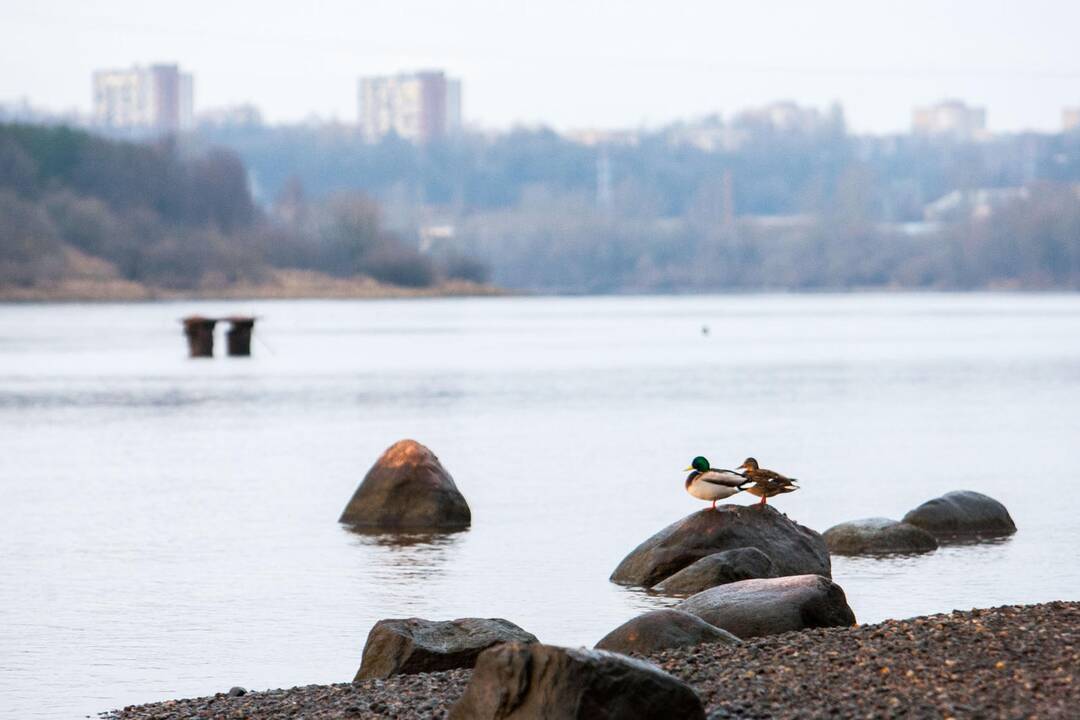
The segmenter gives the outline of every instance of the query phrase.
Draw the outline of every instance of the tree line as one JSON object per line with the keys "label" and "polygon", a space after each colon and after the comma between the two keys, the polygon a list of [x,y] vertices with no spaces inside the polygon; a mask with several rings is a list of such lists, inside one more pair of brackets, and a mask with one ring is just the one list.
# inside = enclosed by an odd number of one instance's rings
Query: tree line
{"label": "tree line", "polygon": [[703,149],[677,127],[638,133],[631,142],[583,145],[546,129],[520,129],[492,136],[467,135],[420,147],[393,137],[369,145],[346,127],[219,127],[155,145],[117,142],[65,128],[0,125],[0,282],[31,284],[64,276],[74,251],[107,261],[123,278],[170,288],[196,288],[259,280],[276,267],[309,269],[339,276],[367,275],[389,283],[423,287],[453,277],[552,292],[699,292],[758,289],[1080,287],[1080,134],[1002,136],[977,143],[902,136],[862,137],[848,133],[839,114],[811,127],[779,129],[757,116],[715,125],[739,141]]}
{"label": "tree line", "polygon": [[361,192],[342,190],[311,204],[305,201],[303,212],[292,218],[278,217],[255,204],[248,169],[235,151],[219,148],[192,149],[169,139],[152,145],[114,141],[69,128],[0,124],[0,284],[30,286],[58,282],[71,272],[75,257],[86,256],[105,263],[121,278],[162,288],[187,289],[223,287],[241,281],[260,282],[271,268],[311,269],[346,277],[364,275],[393,285],[428,286],[464,272],[475,278],[483,274],[483,267],[463,265],[457,258],[429,258],[384,226],[378,205]]}
{"label": "tree line", "polygon": [[[234,148],[249,165],[267,203],[289,186],[300,187],[312,198],[329,196],[344,187],[362,187],[381,204],[390,225],[411,238],[433,220],[454,226],[453,237],[442,243],[444,253],[481,259],[491,267],[494,281],[509,286],[557,292],[702,291],[868,287],[964,288],[997,287],[1078,288],[1080,133],[1003,135],[974,143],[912,136],[864,137],[849,133],[839,113],[807,128],[779,128],[757,115],[715,125],[738,141],[706,148],[687,140],[682,126],[635,133],[634,140],[584,145],[544,128],[520,129],[493,136],[467,135],[420,147],[393,137],[368,145],[347,126],[215,128],[189,139],[196,145],[214,143]],[[986,190],[1003,192],[987,208],[965,207],[928,223],[929,206],[957,192],[964,199]]]}

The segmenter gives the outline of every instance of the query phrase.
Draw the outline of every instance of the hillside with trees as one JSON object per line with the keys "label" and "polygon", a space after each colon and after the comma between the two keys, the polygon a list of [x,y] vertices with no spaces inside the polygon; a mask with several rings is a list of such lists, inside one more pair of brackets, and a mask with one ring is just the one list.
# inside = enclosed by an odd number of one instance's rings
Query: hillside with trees
{"label": "hillside with trees", "polygon": [[849,133],[838,108],[825,113],[786,107],[804,122],[782,127],[761,112],[579,142],[542,128],[487,135],[468,134],[422,147],[391,137],[369,145],[350,127],[335,125],[306,127],[212,126],[159,145],[118,142],[66,128],[0,124],[0,288],[38,288],[79,281],[171,293],[267,293],[272,285],[289,294],[373,294],[388,286],[430,290],[455,283],[566,293],[707,292],[865,288],[968,289],[1080,289],[1080,133],[1006,135],[965,142],[914,136],[862,137]]}
{"label": "hillside with trees", "polygon": [[488,264],[498,285],[550,292],[715,292],[764,289],[923,288],[1080,288],[1080,133],[1002,135],[971,142],[914,136],[861,137],[848,132],[838,107],[826,113],[794,108],[806,122],[782,127],[760,112],[647,131],[630,131],[586,144],[538,127],[491,135],[467,135],[420,147],[392,137],[367,145],[347,126],[206,128],[187,140],[197,146],[213,144],[234,148],[249,167],[264,202],[274,203],[288,187],[319,199],[347,187],[363,187],[383,208],[388,224],[405,237],[416,237],[432,224],[454,229],[439,245],[443,253],[476,257]]}
{"label": "hillside with trees", "polygon": [[471,280],[483,280],[483,266],[439,261],[423,255],[384,227],[377,204],[361,193],[342,190],[313,203],[300,202],[288,218],[273,216],[256,205],[250,191],[248,171],[235,152],[218,148],[189,153],[171,142],[149,145],[113,141],[64,127],[0,125],[0,289],[56,288],[78,282],[80,288],[98,287],[103,293],[136,296],[155,291],[212,292],[237,287],[272,286],[285,270],[302,272],[316,292],[321,278],[415,288],[431,288],[458,277],[464,269]]}

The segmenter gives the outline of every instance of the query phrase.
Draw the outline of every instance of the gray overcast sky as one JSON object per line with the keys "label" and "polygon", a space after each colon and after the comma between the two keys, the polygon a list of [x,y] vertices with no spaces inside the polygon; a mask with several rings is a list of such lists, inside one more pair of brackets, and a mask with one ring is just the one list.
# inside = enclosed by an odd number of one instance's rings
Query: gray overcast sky
{"label": "gray overcast sky", "polygon": [[173,60],[195,74],[196,109],[253,101],[271,121],[297,121],[312,114],[354,121],[357,76],[439,66],[463,79],[465,121],[489,128],[540,122],[560,128],[649,126],[712,112],[724,113],[781,98],[820,106],[839,99],[856,131],[882,132],[908,128],[911,106],[953,96],[986,106],[992,130],[1060,129],[1062,106],[1080,105],[1080,3],[1074,0],[1006,2],[994,0],[830,0],[713,2],[548,0],[425,0],[296,2],[104,0],[95,1],[3,0],[0,21],[0,101],[25,97],[44,107],[88,109],[92,69]]}

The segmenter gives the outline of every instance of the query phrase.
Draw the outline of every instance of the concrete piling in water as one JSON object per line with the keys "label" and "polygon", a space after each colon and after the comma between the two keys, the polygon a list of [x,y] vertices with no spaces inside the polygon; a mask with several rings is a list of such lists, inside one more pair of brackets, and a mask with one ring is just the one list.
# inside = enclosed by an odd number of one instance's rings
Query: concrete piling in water
{"label": "concrete piling in water", "polygon": [[184,333],[187,339],[190,358],[213,357],[214,333],[217,322],[229,322],[229,328],[226,333],[227,355],[235,357],[247,357],[251,355],[251,341],[256,318],[248,316],[233,316],[222,318],[210,318],[196,315],[183,318]]}
{"label": "concrete piling in water", "polygon": [[214,330],[217,320],[200,316],[189,316],[182,320],[189,350],[189,357],[196,358],[213,356]]}
{"label": "concrete piling in water", "polygon": [[225,319],[231,324],[226,333],[228,355],[236,357],[246,357],[251,355],[251,340],[255,321],[255,317],[242,317],[234,316]]}

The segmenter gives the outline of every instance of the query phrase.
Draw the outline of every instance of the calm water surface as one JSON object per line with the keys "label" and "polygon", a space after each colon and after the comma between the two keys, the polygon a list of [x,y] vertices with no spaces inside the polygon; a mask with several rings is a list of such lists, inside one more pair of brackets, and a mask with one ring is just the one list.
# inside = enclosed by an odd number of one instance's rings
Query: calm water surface
{"label": "calm water surface", "polygon": [[[1080,598],[1080,483],[1080,296],[960,295],[844,295],[582,299],[516,299],[0,306],[0,707],[13,717],[81,717],[122,705],[226,690],[347,681],[356,670],[367,631],[379,617],[506,616],[550,643],[589,646],[619,622],[666,601],[609,584],[607,577],[624,554],[655,530],[702,506],[682,491],[683,468],[695,453],[730,467],[749,454],[803,480],[803,490],[776,501],[791,517],[819,530],[858,516],[899,516],[921,501],[960,487],[984,491],[1007,503],[1021,531],[1010,540],[894,560],[834,559],[834,574],[862,622],[977,606]],[[473,507],[474,527],[464,534],[400,542],[351,534],[335,520],[368,467],[387,445],[412,436],[437,452]],[[191,313],[261,315],[252,359],[187,360],[177,319]]]}

